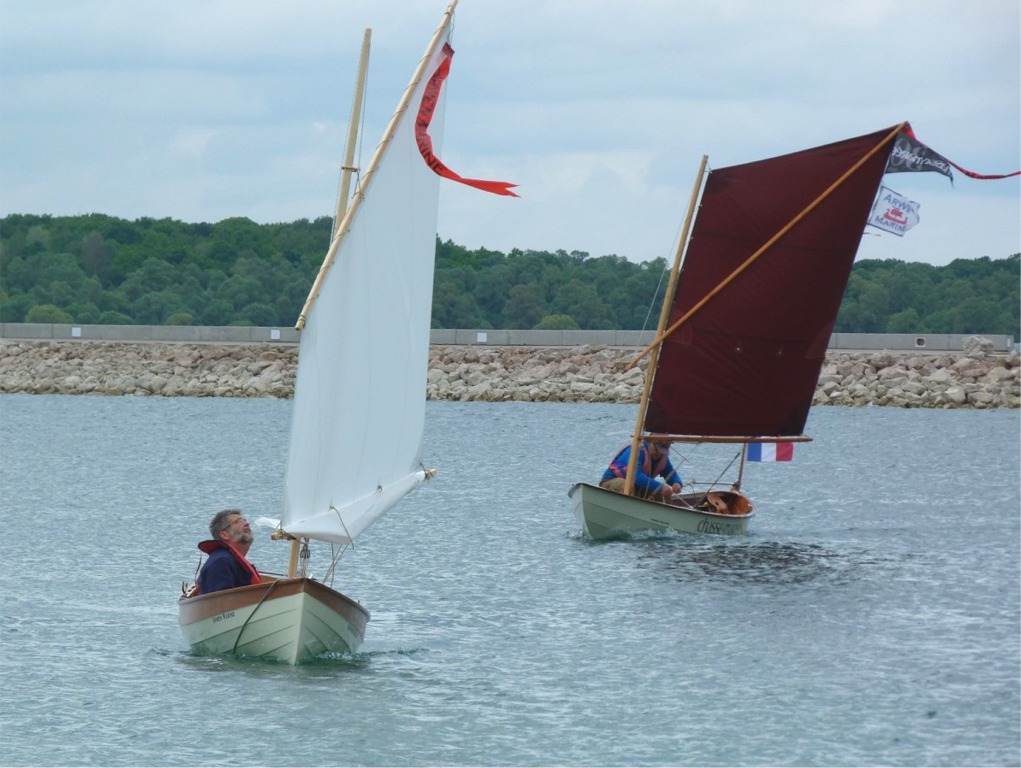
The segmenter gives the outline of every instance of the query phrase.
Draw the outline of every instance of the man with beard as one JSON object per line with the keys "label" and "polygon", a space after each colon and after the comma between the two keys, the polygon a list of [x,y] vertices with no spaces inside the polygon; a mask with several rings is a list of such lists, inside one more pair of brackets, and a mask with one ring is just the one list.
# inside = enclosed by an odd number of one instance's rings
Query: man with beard
{"label": "man with beard", "polygon": [[226,509],[215,514],[209,526],[212,539],[198,543],[198,548],[207,554],[208,558],[202,567],[197,579],[197,594],[204,594],[237,587],[260,583],[261,578],[257,570],[248,560],[246,556],[253,542],[253,536],[248,522],[239,509]]}

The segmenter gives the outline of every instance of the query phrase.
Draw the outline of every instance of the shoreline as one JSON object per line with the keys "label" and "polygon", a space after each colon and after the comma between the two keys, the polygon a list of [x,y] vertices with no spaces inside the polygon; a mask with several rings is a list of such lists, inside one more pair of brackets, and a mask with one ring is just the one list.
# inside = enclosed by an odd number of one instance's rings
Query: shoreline
{"label": "shoreline", "polygon": [[[227,344],[161,342],[41,341],[3,339],[0,343],[0,393],[191,397],[292,397],[298,347],[267,343]],[[638,349],[587,345],[569,348],[457,346],[433,345],[424,389],[429,400],[638,403],[641,397],[646,361],[630,371],[625,370]],[[941,408],[1021,408],[1021,356],[1017,351],[994,353],[990,341],[971,336],[960,353],[920,353],[912,351],[827,352],[812,405],[878,406]]]}

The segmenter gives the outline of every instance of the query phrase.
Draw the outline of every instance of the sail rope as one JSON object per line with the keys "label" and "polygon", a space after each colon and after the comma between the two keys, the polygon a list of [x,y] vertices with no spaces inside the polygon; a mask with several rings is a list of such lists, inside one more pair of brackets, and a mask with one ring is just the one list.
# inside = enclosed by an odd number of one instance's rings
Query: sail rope
{"label": "sail rope", "polygon": [[332,588],[335,577],[335,570],[340,560],[350,545],[344,544],[338,551],[336,543],[331,546],[331,564],[325,572],[323,578],[323,582]]}
{"label": "sail rope", "polygon": [[[670,269],[665,266],[661,273],[654,294],[648,308],[647,314],[642,326],[641,331],[643,332],[648,329],[648,326],[651,315],[661,288],[663,284],[664,277],[670,273]],[[666,297],[664,296],[664,301],[666,301]]]}
{"label": "sail rope", "polygon": [[[670,262],[664,258],[665,265],[660,277],[641,330],[644,331],[648,329],[650,318],[665,277],[669,275],[671,271]],[[674,237],[673,242],[677,244],[675,251],[679,252],[682,244],[680,242],[685,235],[684,230],[684,221],[679,221]],[[712,169],[707,162],[706,170],[711,173]],[[671,297],[664,296],[664,303]]]}
{"label": "sail rope", "polygon": [[[705,483],[700,483],[708,486],[705,493],[710,492],[720,484],[722,479],[741,456],[741,451],[738,451],[726,466],[720,471],[715,480]],[[675,467],[692,466],[693,462],[691,458],[678,450],[676,443],[671,445],[670,453],[676,452],[681,459],[675,464]],[[685,484],[693,490],[695,485],[699,484],[692,475],[690,480]],[[699,442],[692,445],[692,456],[704,443]]]}
{"label": "sail rope", "polygon": [[350,533],[339,510],[332,504],[329,509],[336,513],[337,517],[349,540],[349,543],[344,545],[338,551],[336,543],[331,544],[331,561],[322,578],[322,583],[332,587],[335,576],[336,567],[343,555],[349,547],[354,548],[353,538]]}
{"label": "sail rope", "polygon": [[716,478],[710,485],[710,489],[719,484],[724,474],[728,472],[733,465],[741,456],[741,451],[738,451],[728,464],[721,471]]}
{"label": "sail rope", "polygon": [[353,548],[353,539],[339,510],[335,506],[331,504],[330,509],[336,513],[337,517],[347,536],[350,542],[350,544]]}
{"label": "sail rope", "polygon": [[230,654],[236,653],[239,644],[244,631],[262,605],[276,588],[279,581],[275,580],[269,584],[267,590],[246,619],[239,631]]}

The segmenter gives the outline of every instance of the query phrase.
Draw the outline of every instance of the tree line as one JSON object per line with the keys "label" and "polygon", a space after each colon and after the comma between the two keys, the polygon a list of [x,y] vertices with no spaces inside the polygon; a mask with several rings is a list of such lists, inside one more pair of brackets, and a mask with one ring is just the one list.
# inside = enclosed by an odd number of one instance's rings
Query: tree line
{"label": "tree line", "polygon": [[[65,216],[14,214],[0,218],[0,321],[89,324],[289,326],[294,323],[329,244],[333,220],[326,218],[260,225],[245,218],[230,218],[214,224],[147,218],[131,221],[100,214]],[[472,250],[437,237],[432,328],[638,330],[655,327],[670,268],[664,258],[638,263],[616,255],[592,256],[584,252],[513,250],[507,253],[481,248]],[[892,260],[864,260],[855,262],[834,330],[838,332],[881,333],[996,333],[1021,338],[1021,254],[999,258],[961,258],[943,267]]]}

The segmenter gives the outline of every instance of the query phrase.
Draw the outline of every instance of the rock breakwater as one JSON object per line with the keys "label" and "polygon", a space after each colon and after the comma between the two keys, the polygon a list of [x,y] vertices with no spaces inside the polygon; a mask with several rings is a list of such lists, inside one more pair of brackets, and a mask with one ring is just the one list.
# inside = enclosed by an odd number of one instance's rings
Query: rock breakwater
{"label": "rock breakwater", "polygon": [[[0,392],[161,396],[290,398],[293,394],[298,347],[275,344],[220,345],[210,344],[3,340],[0,344]],[[462,347],[432,347],[425,389],[428,399],[470,401],[639,402],[646,364],[627,370],[637,350],[591,346],[566,348]],[[926,354],[899,352],[829,352],[823,367],[814,399],[815,405],[881,406],[943,408],[1021,408],[1021,361],[1017,352],[995,354],[989,341],[973,336],[961,353]]]}

